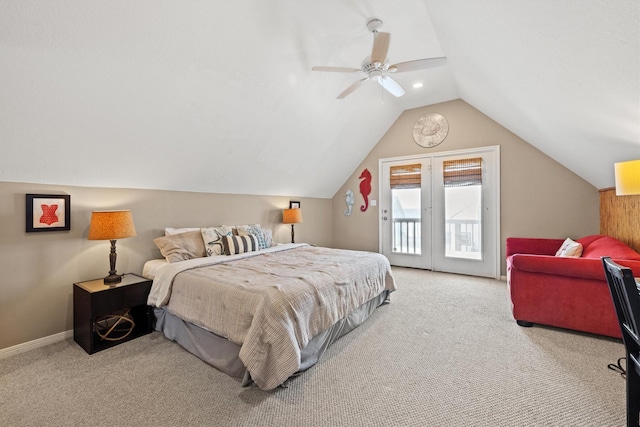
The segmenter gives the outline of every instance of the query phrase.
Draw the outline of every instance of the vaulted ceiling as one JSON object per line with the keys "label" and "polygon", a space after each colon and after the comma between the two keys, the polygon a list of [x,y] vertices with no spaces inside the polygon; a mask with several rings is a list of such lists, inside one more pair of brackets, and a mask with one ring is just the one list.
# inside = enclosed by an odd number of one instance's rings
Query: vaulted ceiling
{"label": "vaulted ceiling", "polygon": [[[86,0],[2,0],[0,8],[0,180],[51,184],[162,189],[204,192],[332,197],[403,110],[461,98],[600,189],[613,185],[613,162],[640,158],[640,3],[636,0],[402,0],[277,0],[195,1],[134,0],[125,2]],[[363,75],[311,72],[312,65],[356,67],[371,53],[372,37],[365,24],[371,16],[384,20],[382,31],[391,32],[389,56],[391,63],[446,55],[447,66],[394,75],[408,93],[397,99],[371,81],[341,101],[335,97]],[[418,80],[425,85],[418,90],[411,87]]]}

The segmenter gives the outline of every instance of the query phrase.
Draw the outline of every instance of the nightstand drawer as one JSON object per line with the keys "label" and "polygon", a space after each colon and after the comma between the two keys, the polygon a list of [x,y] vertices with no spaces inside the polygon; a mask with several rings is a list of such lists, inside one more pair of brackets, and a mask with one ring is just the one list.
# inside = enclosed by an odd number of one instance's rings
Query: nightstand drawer
{"label": "nightstand drawer", "polygon": [[111,289],[107,291],[102,291],[98,298],[92,298],[92,312],[95,317],[106,315],[125,308],[129,308],[140,305],[146,305],[152,282],[148,281],[149,282],[134,286],[129,286]]}

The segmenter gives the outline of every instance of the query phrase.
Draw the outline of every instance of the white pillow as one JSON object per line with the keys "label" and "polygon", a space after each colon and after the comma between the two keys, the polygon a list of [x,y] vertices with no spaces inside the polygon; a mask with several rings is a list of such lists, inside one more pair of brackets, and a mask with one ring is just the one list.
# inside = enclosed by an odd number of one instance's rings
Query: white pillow
{"label": "white pillow", "polygon": [[563,257],[580,257],[583,250],[583,246],[579,243],[569,238],[567,238],[563,243],[554,256]]}
{"label": "white pillow", "polygon": [[200,231],[200,228],[174,228],[168,227],[164,229],[165,233],[165,236],[180,234],[182,233],[196,231]]}

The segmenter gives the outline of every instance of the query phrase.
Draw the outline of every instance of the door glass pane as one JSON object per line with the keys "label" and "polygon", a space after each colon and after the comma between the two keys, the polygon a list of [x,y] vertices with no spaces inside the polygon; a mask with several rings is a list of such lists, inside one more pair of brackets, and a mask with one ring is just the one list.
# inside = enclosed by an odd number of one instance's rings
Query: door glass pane
{"label": "door glass pane", "polygon": [[482,238],[481,234],[482,226],[481,194],[482,186],[477,185],[458,187],[444,187],[445,203],[445,233],[446,239],[445,256],[450,257],[482,260]]}
{"label": "door glass pane", "polygon": [[392,201],[392,252],[406,254],[421,254],[421,163],[393,166],[390,169],[390,185]]}
{"label": "door glass pane", "polygon": [[419,188],[403,188],[391,190],[392,196],[392,250],[394,253],[417,254],[421,254],[421,189]]}
{"label": "door glass pane", "polygon": [[450,257],[470,259],[482,259],[481,215],[482,175],[482,157],[443,161],[443,179],[445,198],[445,231],[446,241],[445,256]]}

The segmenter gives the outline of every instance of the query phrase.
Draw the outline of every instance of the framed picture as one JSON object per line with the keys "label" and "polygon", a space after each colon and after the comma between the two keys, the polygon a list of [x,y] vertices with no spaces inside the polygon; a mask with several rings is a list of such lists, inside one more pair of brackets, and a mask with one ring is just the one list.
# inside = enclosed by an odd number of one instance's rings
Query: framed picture
{"label": "framed picture", "polygon": [[290,201],[290,209],[294,209],[295,208],[299,209],[301,206],[299,201]]}
{"label": "framed picture", "polygon": [[57,231],[70,230],[70,195],[48,195],[26,194],[26,232]]}

